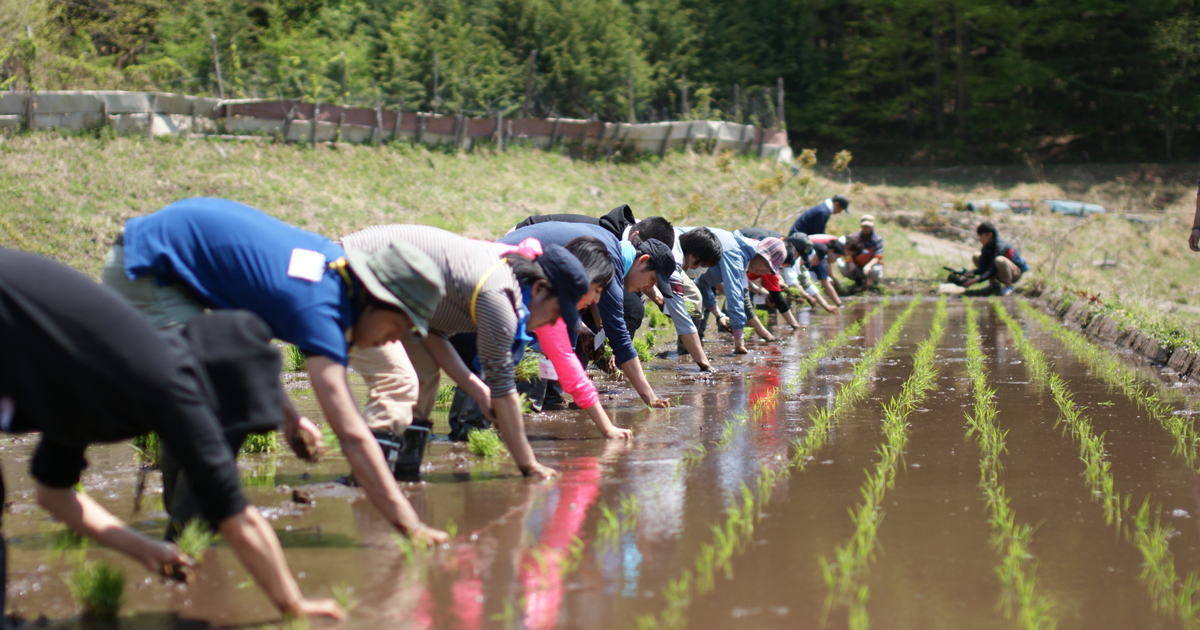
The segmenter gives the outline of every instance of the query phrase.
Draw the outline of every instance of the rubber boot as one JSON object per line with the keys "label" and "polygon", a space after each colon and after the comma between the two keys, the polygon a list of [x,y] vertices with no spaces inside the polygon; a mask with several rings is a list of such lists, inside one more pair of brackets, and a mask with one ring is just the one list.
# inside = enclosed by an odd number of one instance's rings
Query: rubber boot
{"label": "rubber boot", "polygon": [[382,448],[385,458],[397,481],[418,481],[425,448],[431,434],[432,422],[414,418],[412,424],[401,434],[388,430],[373,430],[372,432]]}
{"label": "rubber boot", "polygon": [[448,418],[450,427],[449,437],[451,441],[462,442],[467,441],[467,435],[472,430],[490,428],[491,424],[482,414],[476,401],[459,388],[454,387],[454,396],[450,406]]}

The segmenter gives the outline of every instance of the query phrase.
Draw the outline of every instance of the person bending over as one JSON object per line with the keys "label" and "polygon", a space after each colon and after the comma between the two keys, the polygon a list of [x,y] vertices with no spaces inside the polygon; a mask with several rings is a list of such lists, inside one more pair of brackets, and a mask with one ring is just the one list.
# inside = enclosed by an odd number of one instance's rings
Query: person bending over
{"label": "person bending over", "polygon": [[[709,227],[722,246],[721,261],[698,278],[696,283],[703,295],[703,307],[720,320],[723,316],[717,308],[715,290],[722,286],[726,298],[725,307],[734,343],[734,352],[738,354],[748,354],[744,339],[744,329],[748,321],[745,306],[745,289],[744,282],[748,273],[763,275],[778,273],[786,258],[786,249],[779,239],[769,238],[757,242],[738,233]],[[770,332],[761,327],[755,331],[766,340],[774,340]]]}
{"label": "person bending over", "polygon": [[[182,324],[209,309],[247,309],[262,318],[276,338],[296,345],[304,355],[314,393],[348,460],[353,477],[387,520],[402,533],[420,542],[442,543],[449,539],[444,532],[425,526],[397,485],[394,475],[406,462],[388,461],[360,412],[347,383],[347,364],[358,367],[360,353],[382,346],[404,351],[397,341],[415,327],[423,335],[434,308],[445,291],[440,272],[428,256],[410,247],[393,247],[369,255],[348,250],[322,236],[291,226],[249,206],[223,199],[199,198],[177,201],[150,215],[130,219],[106,258],[101,280],[126,298],[158,329]],[[296,438],[305,435],[320,451],[320,433],[285,397],[285,435],[301,456],[311,456]],[[423,445],[428,430],[411,437]]]}
{"label": "person bending over", "polygon": [[996,227],[991,222],[983,222],[977,228],[977,237],[982,246],[981,253],[971,258],[977,268],[969,273],[970,278],[961,286],[968,287],[982,281],[988,281],[993,288],[998,288],[1000,296],[1007,296],[1013,292],[1013,286],[1029,268],[1026,262],[1019,254],[1016,248],[1001,238]]}
{"label": "person bending over", "polygon": [[861,283],[866,290],[882,279],[883,267],[882,261],[884,248],[883,237],[874,231],[875,223],[873,215],[864,215],[860,221],[860,231],[846,238],[847,255],[837,259],[837,267],[842,276],[853,279],[856,283]]}
{"label": "person bending over", "polygon": [[811,235],[822,234],[826,232],[827,224],[831,216],[843,212],[848,213],[849,199],[844,195],[839,194],[827,199],[802,213],[793,224],[789,231],[789,235],[799,233]]}
{"label": "person bending over", "polygon": [[[84,457],[89,444],[120,442],[155,431],[189,475],[203,518],[219,532],[275,606],[286,615],[323,615],[341,619],[345,615],[333,600],[306,600],[290,573],[284,553],[270,523],[247,501],[240,489],[234,456],[213,410],[212,389],[223,390],[227,374],[206,374],[180,335],[160,335],[119,296],[72,269],[32,254],[0,248],[0,379],[0,429],[7,433],[41,433],[30,463],[37,503],[72,530],[137,560],[151,573],[179,578],[190,561],[173,544],[150,539],[124,523],[91,497],[74,489],[88,463]],[[190,332],[218,345],[238,344],[243,327],[262,328],[262,323],[231,312],[230,318],[203,322]],[[0,539],[0,609],[4,604],[5,545]]]}
{"label": "person bending over", "polygon": [[[797,233],[788,237],[785,241],[796,254],[793,264],[783,270],[782,276],[786,285],[790,287],[796,287],[800,289],[800,296],[811,305],[818,305],[829,313],[838,313],[838,307],[827,302],[821,293],[810,271],[813,265],[819,262],[816,247],[804,234]],[[827,251],[826,246],[821,244],[822,250]]]}

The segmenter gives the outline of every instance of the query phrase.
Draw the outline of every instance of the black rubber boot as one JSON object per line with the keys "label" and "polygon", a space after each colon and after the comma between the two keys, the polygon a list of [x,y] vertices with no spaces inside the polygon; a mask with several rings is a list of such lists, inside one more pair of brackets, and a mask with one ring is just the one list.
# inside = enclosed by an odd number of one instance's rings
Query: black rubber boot
{"label": "black rubber boot", "polygon": [[476,401],[459,388],[455,387],[448,418],[450,427],[449,437],[451,441],[466,442],[468,434],[471,430],[490,428],[491,424],[482,414]]}
{"label": "black rubber boot", "polygon": [[386,431],[373,430],[372,432],[383,450],[385,458],[397,481],[418,481],[425,447],[431,435],[432,423],[424,420],[414,419],[411,425],[402,435],[390,430]]}

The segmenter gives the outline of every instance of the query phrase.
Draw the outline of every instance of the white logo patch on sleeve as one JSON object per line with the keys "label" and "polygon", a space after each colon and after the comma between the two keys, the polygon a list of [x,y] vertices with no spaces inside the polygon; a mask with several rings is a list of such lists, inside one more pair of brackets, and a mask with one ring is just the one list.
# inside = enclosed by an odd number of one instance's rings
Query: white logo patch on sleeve
{"label": "white logo patch on sleeve", "polygon": [[323,278],[326,265],[326,258],[322,253],[310,250],[295,248],[292,252],[287,273],[289,277],[296,278],[312,282],[318,282]]}

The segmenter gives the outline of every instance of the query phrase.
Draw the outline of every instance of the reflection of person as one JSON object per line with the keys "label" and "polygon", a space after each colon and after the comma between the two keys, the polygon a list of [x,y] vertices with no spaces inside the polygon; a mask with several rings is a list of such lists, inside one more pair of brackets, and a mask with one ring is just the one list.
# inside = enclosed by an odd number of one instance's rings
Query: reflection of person
{"label": "reflection of person", "polygon": [[829,198],[807,210],[799,216],[790,229],[789,234],[801,233],[812,235],[825,233],[828,221],[832,215],[842,212],[848,212],[849,200],[845,195],[839,194]]}
{"label": "reflection of person", "polygon": [[[784,269],[782,275],[786,284],[790,287],[794,286],[800,289],[802,297],[810,304],[817,304],[829,313],[838,313],[838,307],[827,302],[822,295],[810,270],[812,265],[819,265],[821,261],[827,254],[818,255],[816,247],[804,234],[797,233],[788,237],[786,242],[796,253],[793,265]],[[822,250],[827,252],[826,245],[821,245]]]}
{"label": "reflection of person", "polygon": [[585,223],[547,222],[528,226],[514,231],[497,241],[509,245],[516,245],[528,238],[536,239],[544,246],[552,244],[565,246],[577,237],[587,236],[599,239],[608,251],[618,272],[600,297],[597,307],[606,337],[613,350],[616,362],[646,404],[655,407],[670,407],[670,400],[657,397],[647,379],[632,343],[632,335],[625,322],[625,291],[640,292],[657,286],[664,295],[672,295],[676,292],[670,285],[670,277],[675,271],[675,261],[671,253],[670,246],[654,238],[644,240],[637,238],[637,243],[627,240],[619,240],[602,227]]}
{"label": "reflection of person", "polygon": [[[152,214],[131,219],[105,259],[103,282],[128,299],[158,329],[182,324],[209,308],[249,310],[264,319],[274,336],[297,346],[304,354],[314,392],[356,478],[372,502],[397,529],[418,540],[442,542],[446,534],[424,525],[396,484],[382,451],[359,411],[346,379],[346,367],[358,352],[395,341],[415,326],[422,332],[444,290],[440,275],[427,255],[411,248],[389,248],[372,256],[348,251],[324,237],[296,228],[245,205],[221,199],[200,198],[178,201]],[[320,432],[285,399],[285,431],[291,444],[303,432],[320,448]]]}
{"label": "reflection of person", "polygon": [[995,226],[989,222],[983,222],[977,228],[977,237],[982,246],[980,254],[972,257],[976,269],[969,273],[970,278],[961,286],[968,287],[978,282],[986,280],[994,287],[999,287],[1000,295],[1007,296],[1013,292],[1013,286],[1029,268],[1026,262],[1019,254],[1016,248],[1001,238]]}
{"label": "reflection of person", "polygon": [[[87,463],[83,455],[90,444],[122,441],[155,431],[190,477],[203,517],[222,535],[269,598],[284,614],[322,614],[340,618],[344,614],[333,600],[306,600],[289,571],[284,553],[269,522],[249,503],[239,489],[237,468],[209,398],[211,388],[223,391],[225,373],[205,375],[181,335],[159,335],[117,295],[67,267],[30,254],[0,249],[0,357],[0,429],[7,433],[42,433],[30,463],[38,503],[72,530],[135,559],[153,573],[170,574],[189,562],[174,545],[149,539],[122,522],[92,498],[74,489]],[[208,318],[192,331],[211,343],[223,345],[244,341],[244,327],[263,327],[247,313],[229,313],[226,317]],[[3,569],[0,565],[0,609],[4,600]],[[5,548],[0,540],[0,562]]]}
{"label": "reflection of person", "polygon": [[864,215],[860,221],[860,232],[852,235],[846,239],[847,255],[837,260],[837,267],[842,276],[850,278],[863,285],[864,289],[869,289],[871,285],[881,280],[883,269],[882,261],[884,248],[883,237],[874,231],[875,223],[873,215]]}

